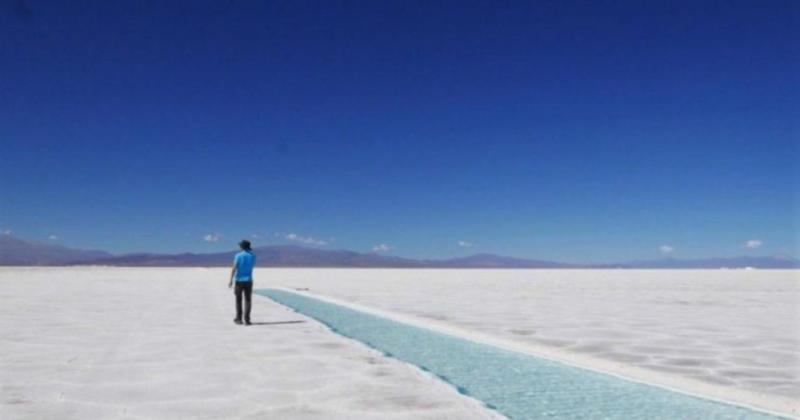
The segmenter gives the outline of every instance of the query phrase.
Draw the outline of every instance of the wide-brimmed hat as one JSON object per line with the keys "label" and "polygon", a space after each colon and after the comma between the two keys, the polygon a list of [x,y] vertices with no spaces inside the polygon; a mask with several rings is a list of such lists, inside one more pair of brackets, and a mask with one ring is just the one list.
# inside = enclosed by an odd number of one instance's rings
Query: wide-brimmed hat
{"label": "wide-brimmed hat", "polygon": [[238,243],[238,244],[242,249],[246,250],[250,250],[251,248],[251,244],[249,240],[243,240]]}

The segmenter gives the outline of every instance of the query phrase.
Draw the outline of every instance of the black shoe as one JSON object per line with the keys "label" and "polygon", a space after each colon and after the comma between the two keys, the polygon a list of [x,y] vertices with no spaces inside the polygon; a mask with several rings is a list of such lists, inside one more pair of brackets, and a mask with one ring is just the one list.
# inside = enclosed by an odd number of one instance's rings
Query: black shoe
{"label": "black shoe", "polygon": [[242,324],[242,320],[238,319],[234,319],[233,322],[236,324],[240,325]]}
{"label": "black shoe", "polygon": [[251,324],[252,323],[248,320],[245,320],[244,323],[246,326],[250,326]]}

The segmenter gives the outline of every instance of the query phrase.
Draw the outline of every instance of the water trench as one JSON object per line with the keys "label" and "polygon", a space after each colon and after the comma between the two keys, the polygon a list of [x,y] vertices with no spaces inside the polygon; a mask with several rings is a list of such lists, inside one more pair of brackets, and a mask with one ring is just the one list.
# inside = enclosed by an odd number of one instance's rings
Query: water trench
{"label": "water trench", "polygon": [[653,419],[777,419],[782,417],[746,408],[693,396],[600,373],[414,326],[288,291],[275,289],[262,289],[255,292],[322,323],[338,334],[363,342],[389,356],[422,368],[454,386],[462,393],[481,401],[489,407],[512,419],[618,419],[622,420]]}

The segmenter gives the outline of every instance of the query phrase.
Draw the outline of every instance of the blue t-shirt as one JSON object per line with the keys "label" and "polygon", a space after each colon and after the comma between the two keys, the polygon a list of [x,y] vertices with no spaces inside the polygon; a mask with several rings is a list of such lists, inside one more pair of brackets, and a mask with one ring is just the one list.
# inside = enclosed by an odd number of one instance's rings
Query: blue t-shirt
{"label": "blue t-shirt", "polygon": [[234,263],[237,268],[236,271],[236,282],[251,282],[253,279],[252,274],[256,259],[255,255],[250,252],[242,251],[235,255]]}

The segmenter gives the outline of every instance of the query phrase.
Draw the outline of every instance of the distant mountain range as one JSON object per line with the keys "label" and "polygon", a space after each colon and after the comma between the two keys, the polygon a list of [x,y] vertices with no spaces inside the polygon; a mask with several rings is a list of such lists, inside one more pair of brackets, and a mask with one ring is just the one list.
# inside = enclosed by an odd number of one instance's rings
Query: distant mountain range
{"label": "distant mountain range", "polygon": [[[327,250],[286,245],[261,246],[254,249],[263,266],[280,267],[341,267],[384,268],[716,268],[800,268],[800,260],[784,255],[757,257],[714,258],[685,260],[671,258],[613,264],[572,264],[538,260],[507,257],[490,254],[477,254],[465,257],[438,260],[428,259],[421,260],[343,250]],[[49,266],[74,265],[185,267],[223,267],[231,264],[235,251],[211,253],[191,253],[171,254],[141,253],[114,255],[103,251],[74,249],[63,246],[26,241],[7,234],[0,236],[0,266]]]}
{"label": "distant mountain range", "polygon": [[89,261],[115,257],[111,253],[100,251],[75,249],[64,246],[25,241],[8,234],[0,234],[0,265],[30,266],[47,265],[67,265],[82,261]]}

